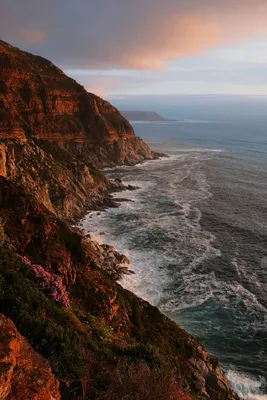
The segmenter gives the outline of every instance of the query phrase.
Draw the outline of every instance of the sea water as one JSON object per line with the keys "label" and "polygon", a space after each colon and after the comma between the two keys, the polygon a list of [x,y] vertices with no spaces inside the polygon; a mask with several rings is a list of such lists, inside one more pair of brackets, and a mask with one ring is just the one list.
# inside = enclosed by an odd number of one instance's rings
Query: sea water
{"label": "sea water", "polygon": [[122,167],[106,170],[110,178],[120,178],[127,184],[138,186],[137,190],[120,193],[115,196],[128,198],[119,208],[113,208],[101,213],[91,213],[82,222],[83,226],[99,240],[113,245],[130,258],[135,275],[125,275],[120,284],[158,307],[166,314],[199,339],[214,357],[219,359],[232,386],[244,399],[267,399],[267,326],[267,120],[237,121],[188,120],[159,123],[134,123],[135,133],[145,139],[154,150],[167,153],[170,157],[154,161],[149,161],[133,167]]}

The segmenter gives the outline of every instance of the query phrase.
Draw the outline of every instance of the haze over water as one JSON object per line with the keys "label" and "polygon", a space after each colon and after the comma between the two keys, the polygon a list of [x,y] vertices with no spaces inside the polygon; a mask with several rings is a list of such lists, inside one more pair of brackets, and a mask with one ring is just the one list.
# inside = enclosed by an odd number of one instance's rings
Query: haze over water
{"label": "haze over water", "polygon": [[[266,98],[247,101],[242,105],[237,97],[227,105],[209,100],[201,102],[195,97],[191,108],[156,102],[148,107],[166,116],[182,120],[159,123],[134,123],[135,133],[145,139],[153,149],[169,154],[169,158],[149,162],[133,167],[114,168],[107,172],[111,178],[118,177],[141,188],[133,192],[126,192],[122,195],[129,200],[116,209],[111,209],[98,215],[93,213],[84,219],[83,225],[101,241],[111,244],[128,255],[132,262],[131,268],[136,274],[124,276],[121,284],[151,302],[197,337],[222,364],[233,387],[245,398],[252,398],[250,394],[261,396],[267,393],[267,187],[267,125]],[[146,108],[141,99],[139,109]]]}

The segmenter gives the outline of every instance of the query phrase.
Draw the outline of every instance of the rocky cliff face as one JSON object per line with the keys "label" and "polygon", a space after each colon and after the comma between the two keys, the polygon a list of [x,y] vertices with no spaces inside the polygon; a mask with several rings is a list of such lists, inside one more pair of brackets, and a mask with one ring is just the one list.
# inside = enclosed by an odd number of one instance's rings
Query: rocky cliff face
{"label": "rocky cliff face", "polygon": [[23,140],[33,136],[43,139],[55,141],[66,141],[99,143],[103,141],[111,141],[135,137],[132,127],[111,104],[88,92],[80,85],[72,79],[68,78],[61,70],[45,59],[22,51],[0,41],[1,89],[1,95],[0,100],[2,116],[1,127],[1,138],[17,138]]}
{"label": "rocky cliff face", "polygon": [[[237,396],[230,388],[217,361],[208,354],[199,342],[149,304],[121,287],[116,281],[129,261],[108,245],[100,245],[66,223],[66,217],[71,218],[81,215],[87,207],[102,206],[110,202],[109,191],[124,189],[121,182],[108,180],[98,167],[120,164],[133,164],[156,156],[147,145],[135,136],[129,123],[108,103],[89,93],[47,60],[21,51],[0,41],[1,89],[0,98],[0,313],[13,320],[20,333],[27,338],[29,344],[22,338],[11,321],[0,316],[0,399],[22,399],[48,400],[59,399],[58,380],[62,399],[67,400],[198,400],[237,400]],[[54,377],[45,358],[49,361]]]}
{"label": "rocky cliff face", "polygon": [[17,400],[21,399],[34,400],[58,400],[61,398],[59,390],[59,383],[52,374],[49,364],[44,358],[34,351],[26,340],[20,335],[13,322],[9,319],[0,314],[0,400]]}
{"label": "rocky cliff face", "polygon": [[120,164],[135,164],[157,156],[140,138],[136,137],[131,126],[111,104],[90,93],[46,59],[22,51],[0,40],[0,174],[24,185],[27,190],[34,193],[51,210],[66,218],[81,214],[84,208],[105,201],[109,190],[117,186],[107,180],[98,169],[105,166],[112,166]]}

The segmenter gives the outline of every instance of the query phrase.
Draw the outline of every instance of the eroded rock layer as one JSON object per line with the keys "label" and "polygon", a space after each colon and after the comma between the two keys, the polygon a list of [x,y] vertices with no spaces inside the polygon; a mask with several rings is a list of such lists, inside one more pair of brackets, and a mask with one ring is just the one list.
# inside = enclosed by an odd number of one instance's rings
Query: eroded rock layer
{"label": "eroded rock layer", "polygon": [[33,193],[51,210],[65,217],[77,216],[83,212],[86,207],[105,201],[108,192],[114,186],[97,168],[126,164],[132,165],[157,156],[140,138],[136,137],[130,124],[111,104],[86,90],[49,61],[43,58],[20,50],[0,40],[0,175],[21,183],[29,192]]}

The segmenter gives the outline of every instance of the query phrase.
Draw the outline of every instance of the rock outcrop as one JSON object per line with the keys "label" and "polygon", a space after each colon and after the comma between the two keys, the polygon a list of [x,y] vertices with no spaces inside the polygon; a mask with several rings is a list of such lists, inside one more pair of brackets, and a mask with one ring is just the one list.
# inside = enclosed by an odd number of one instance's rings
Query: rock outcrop
{"label": "rock outcrop", "polygon": [[132,165],[157,156],[140,138],[136,137],[130,124],[112,105],[86,90],[49,61],[43,58],[20,50],[0,40],[0,175],[21,183],[30,192],[34,194],[52,211],[63,217],[72,217],[82,214],[84,208],[105,202],[109,191],[119,187],[107,179],[97,168],[126,164]]}
{"label": "rock outcrop", "polygon": [[[101,155],[101,148],[109,149],[109,144],[115,145],[119,159],[114,152],[113,159],[117,164],[126,162],[131,163],[153,158],[153,153],[143,141],[135,136],[133,129],[127,120],[110,103],[87,91],[75,81],[64,74],[60,69],[44,58],[22,51],[0,40],[0,64],[1,68],[0,87],[0,139],[18,139],[25,142],[31,137],[62,143],[76,143],[85,144],[85,152],[98,149],[99,164],[109,164],[109,159],[105,160],[105,154]],[[130,154],[127,153],[127,145],[120,151],[126,140],[130,147]],[[79,153],[84,146],[79,146]],[[72,150],[75,152],[75,145]]]}
{"label": "rock outcrop", "polygon": [[25,338],[20,335],[13,322],[9,319],[0,314],[0,400],[58,400],[61,398],[59,390],[59,383],[55,378],[51,371],[48,361],[34,351]]}

